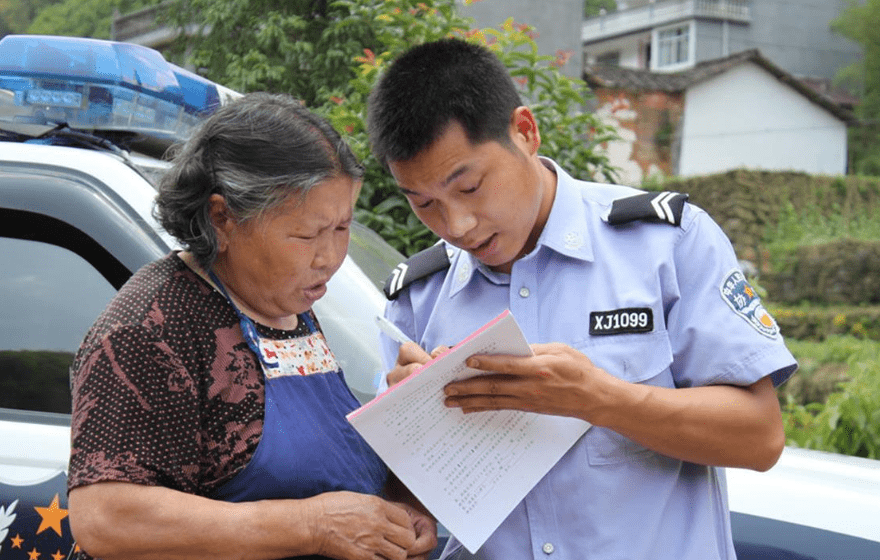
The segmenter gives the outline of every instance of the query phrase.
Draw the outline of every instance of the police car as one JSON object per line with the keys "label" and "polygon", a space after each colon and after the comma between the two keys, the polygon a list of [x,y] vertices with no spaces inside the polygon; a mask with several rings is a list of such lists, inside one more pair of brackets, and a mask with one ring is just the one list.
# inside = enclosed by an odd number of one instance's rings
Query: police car
{"label": "police car", "polygon": [[[135,45],[85,39],[10,35],[0,40],[0,362],[0,559],[63,560],[73,546],[67,516],[66,469],[69,451],[70,400],[67,368],[87,328],[133,271],[175,249],[175,242],[158,227],[151,216],[155,180],[167,166],[159,157],[171,143],[184,139],[201,118],[238,94],[169,63],[156,51]],[[740,559],[833,559],[880,558],[880,462],[787,448],[779,464],[766,474],[728,469],[734,535]],[[381,367],[374,316],[383,311],[382,280],[403,257],[370,230],[354,224],[348,258],[315,308],[354,394],[363,402],[371,398]]]}

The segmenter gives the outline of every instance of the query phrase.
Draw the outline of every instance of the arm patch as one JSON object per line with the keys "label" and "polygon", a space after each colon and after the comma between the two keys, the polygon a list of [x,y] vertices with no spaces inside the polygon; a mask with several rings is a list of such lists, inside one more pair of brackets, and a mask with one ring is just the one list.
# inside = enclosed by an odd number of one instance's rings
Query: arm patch
{"label": "arm patch", "polygon": [[608,218],[608,223],[615,226],[635,221],[644,221],[666,223],[676,226],[680,225],[685,202],[688,200],[688,194],[665,191],[660,193],[645,193],[615,200],[612,205]]}
{"label": "arm patch", "polygon": [[385,283],[383,290],[387,299],[392,300],[396,299],[401,291],[413,282],[426,277],[451,265],[444,243],[439,243],[417,253],[393,269]]}

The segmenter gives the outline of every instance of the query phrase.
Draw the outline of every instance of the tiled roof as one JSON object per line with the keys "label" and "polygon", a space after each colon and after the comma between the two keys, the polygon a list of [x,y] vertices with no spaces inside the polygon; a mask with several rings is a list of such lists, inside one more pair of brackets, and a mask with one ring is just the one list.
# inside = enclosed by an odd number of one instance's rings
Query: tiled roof
{"label": "tiled roof", "polygon": [[853,114],[829,97],[809,86],[763,57],[757,49],[750,49],[722,58],[700,62],[692,68],[678,72],[665,73],[603,65],[588,65],[584,73],[584,79],[591,88],[617,88],[634,91],[660,91],[672,93],[684,91],[692,86],[713,78],[741,64],[749,62],[757,64],[773,75],[779,80],[830,112],[843,121],[854,124],[856,120]]}
{"label": "tiled roof", "polygon": [[831,100],[850,110],[859,103],[859,99],[844,89],[836,86],[829,79],[814,77],[799,77],[798,80],[818,93],[827,97]]}

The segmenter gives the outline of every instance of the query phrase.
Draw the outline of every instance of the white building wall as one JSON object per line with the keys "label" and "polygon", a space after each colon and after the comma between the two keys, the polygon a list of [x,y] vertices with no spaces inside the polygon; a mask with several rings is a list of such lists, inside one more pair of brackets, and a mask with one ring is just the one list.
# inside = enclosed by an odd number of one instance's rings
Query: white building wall
{"label": "white building wall", "polygon": [[845,173],[847,140],[845,123],[777,79],[758,65],[747,62],[715,78],[689,88],[686,92],[679,173],[684,176],[710,174],[740,167],[769,170],[794,170],[815,174],[836,175]]}

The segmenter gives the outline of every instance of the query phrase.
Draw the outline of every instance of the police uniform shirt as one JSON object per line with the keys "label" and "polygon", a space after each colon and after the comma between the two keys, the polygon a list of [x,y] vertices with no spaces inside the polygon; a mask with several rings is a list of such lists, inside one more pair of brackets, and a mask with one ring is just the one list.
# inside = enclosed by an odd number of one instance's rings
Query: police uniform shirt
{"label": "police uniform shirt", "polygon": [[[642,192],[626,187],[576,181],[550,160],[542,160],[557,174],[557,191],[550,216],[534,250],[514,264],[510,275],[492,272],[466,252],[448,247],[450,267],[410,284],[388,305],[387,316],[425,349],[456,343],[509,307],[530,343],[563,342],[585,354],[595,365],[628,382],[679,388],[720,384],[747,386],[770,374],[776,386],[792,375],[797,366],[772,321],[739,271],[736,256],[726,236],[704,211],[685,203],[676,219],[679,224],[638,220],[614,226],[607,222],[612,202]],[[534,488],[476,554],[478,558],[505,560],[529,558],[569,560],[602,559],[703,560],[735,558],[731,537],[724,470],[681,461],[658,454],[606,428],[593,426]],[[389,368],[396,360],[398,346],[383,337],[383,355]],[[471,557],[454,539],[447,548],[454,559]],[[654,203],[661,217],[666,210],[662,204]]]}

